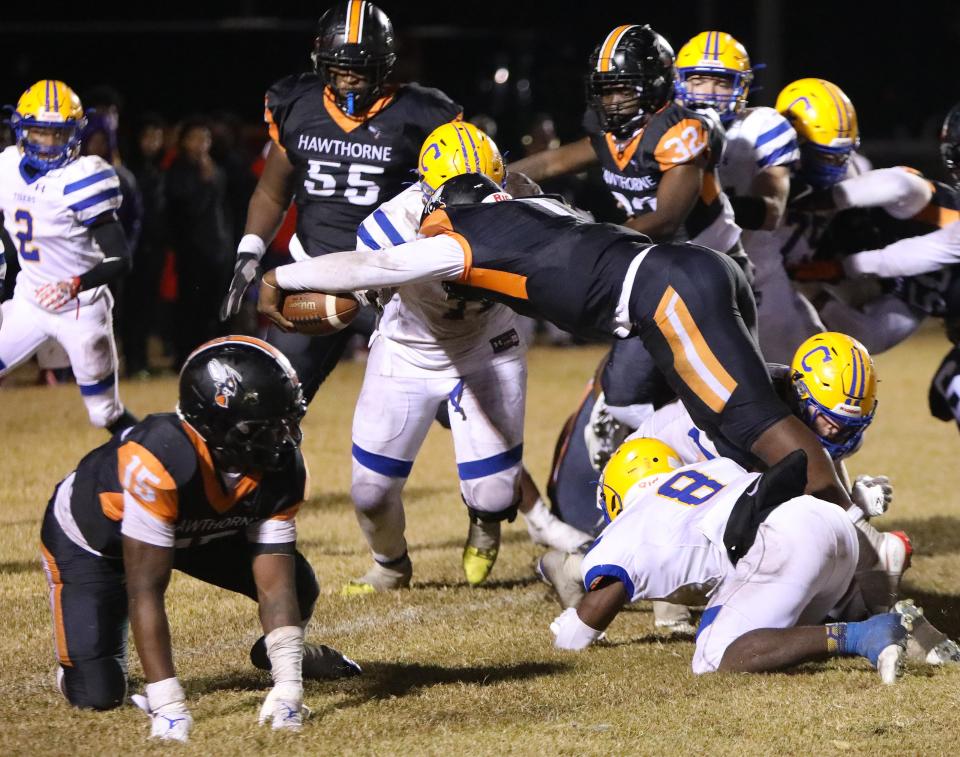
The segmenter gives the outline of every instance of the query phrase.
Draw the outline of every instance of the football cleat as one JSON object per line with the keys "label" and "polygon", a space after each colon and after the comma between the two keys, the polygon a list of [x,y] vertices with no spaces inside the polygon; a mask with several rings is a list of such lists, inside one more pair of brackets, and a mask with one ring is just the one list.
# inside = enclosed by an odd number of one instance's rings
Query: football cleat
{"label": "football cleat", "polygon": [[[333,680],[357,676],[363,672],[359,664],[332,648],[322,644],[305,643],[302,670],[303,678],[309,680]],[[250,651],[250,659],[255,668],[270,672],[272,666],[267,654],[263,636],[253,646]]]}
{"label": "football cleat", "polygon": [[692,624],[690,611],[687,606],[663,601],[652,601],[655,628],[676,636],[694,636],[697,628]]}
{"label": "football cleat", "polygon": [[562,521],[554,515],[550,511],[542,501],[538,500],[530,511],[524,513],[524,517],[529,536],[534,543],[566,552],[573,552],[590,543],[593,539],[590,535]]}
{"label": "football cleat", "polygon": [[477,586],[483,583],[488,577],[495,563],[499,550],[501,526],[500,522],[471,522],[466,543],[463,551],[462,560],[463,569],[468,583],[472,586]]}
{"label": "football cleat", "polygon": [[892,611],[909,618],[912,626],[907,645],[907,658],[913,661],[933,665],[960,664],[960,646],[935,627],[926,617],[922,608],[918,607],[912,599],[897,601]]}
{"label": "football cleat", "polygon": [[896,613],[877,614],[862,622],[846,624],[849,651],[867,659],[877,670],[884,684],[893,684],[901,674],[908,634],[912,628],[912,622],[909,616]]}
{"label": "football cleat", "polygon": [[408,555],[386,565],[376,562],[364,576],[350,581],[344,585],[341,591],[341,596],[362,596],[384,591],[409,588],[412,575],[412,563]]}
{"label": "football cleat", "polygon": [[577,607],[586,593],[581,574],[581,567],[584,555],[578,552],[570,553],[557,550],[550,550],[542,556],[537,565],[537,572],[541,579],[553,588],[563,609]]}

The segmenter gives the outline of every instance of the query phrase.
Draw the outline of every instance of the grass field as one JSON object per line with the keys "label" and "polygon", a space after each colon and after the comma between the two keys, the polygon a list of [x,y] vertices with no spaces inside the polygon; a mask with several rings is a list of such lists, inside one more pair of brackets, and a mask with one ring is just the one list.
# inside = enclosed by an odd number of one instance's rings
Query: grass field
{"label": "grass field", "polygon": [[[254,603],[176,574],[167,596],[178,670],[196,723],[185,754],[652,754],[806,754],[843,752],[867,754],[956,754],[960,705],[960,669],[909,668],[897,687],[884,687],[863,661],[845,660],[774,675],[717,675],[695,678],[689,670],[693,644],[655,635],[648,605],[630,608],[610,628],[608,644],[577,655],[553,651],[547,626],[559,609],[532,573],[539,549],[530,544],[521,521],[506,526],[500,558],[487,586],[471,590],[463,578],[459,557],[468,522],[458,494],[452,449],[441,428],[432,430],[407,487],[406,508],[415,579],[412,590],[350,600],[338,596],[341,584],[366,570],[369,558],[348,501],[350,422],[363,366],[345,363],[320,392],[305,421],[304,449],[312,471],[313,495],[299,519],[300,547],[314,566],[324,589],[307,637],[337,647],[364,665],[365,676],[345,683],[307,683],[305,699],[315,714],[297,736],[258,728],[255,717],[270,680],[247,663],[247,649],[259,634]],[[105,433],[89,427],[76,387],[0,389],[0,694],[0,755],[151,753],[178,747],[147,743],[147,719],[133,707],[101,714],[71,710],[53,686],[54,661],[45,584],[38,560],[39,520],[52,488]],[[932,419],[926,409],[927,382],[948,345],[938,330],[930,329],[877,360],[881,381],[879,414],[850,472],[887,473],[897,489],[893,510],[877,522],[882,529],[905,528],[917,548],[906,588],[945,631],[960,635],[960,441],[955,427]],[[557,430],[573,408],[602,351],[598,347],[537,350],[531,352],[525,462],[543,485]],[[138,415],[173,408],[176,386],[171,378],[122,385],[124,400]],[[132,689],[143,686],[136,654],[131,652]]]}

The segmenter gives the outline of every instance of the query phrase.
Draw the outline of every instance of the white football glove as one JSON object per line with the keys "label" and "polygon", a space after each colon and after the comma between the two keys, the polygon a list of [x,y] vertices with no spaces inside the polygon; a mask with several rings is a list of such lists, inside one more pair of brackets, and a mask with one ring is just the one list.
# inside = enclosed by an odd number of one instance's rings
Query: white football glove
{"label": "white football glove", "polygon": [[881,515],[886,512],[892,502],[893,492],[888,476],[880,476],[858,475],[851,491],[851,499],[863,512],[867,518]]}
{"label": "white football glove", "polygon": [[303,703],[303,688],[301,683],[286,682],[275,685],[268,694],[260,710],[258,723],[262,725],[269,721],[273,729],[300,730],[304,721],[310,715],[310,710]]}
{"label": "white football glove", "polygon": [[[176,678],[146,685],[146,695],[134,694],[131,698],[134,704],[151,718],[151,729],[150,738],[176,741],[186,743],[193,720],[185,704],[183,691]],[[151,706],[150,700],[151,695],[155,701],[162,701],[161,705]]]}
{"label": "white football glove", "polygon": [[56,312],[63,306],[76,297],[79,290],[79,279],[75,278],[71,280],[47,283],[35,290],[36,299],[38,304],[45,309],[52,312]]}
{"label": "white football glove", "polygon": [[256,254],[248,252],[239,252],[235,264],[233,275],[220,309],[220,320],[225,321],[238,313],[241,307],[245,294],[252,283],[260,273],[260,259]]}

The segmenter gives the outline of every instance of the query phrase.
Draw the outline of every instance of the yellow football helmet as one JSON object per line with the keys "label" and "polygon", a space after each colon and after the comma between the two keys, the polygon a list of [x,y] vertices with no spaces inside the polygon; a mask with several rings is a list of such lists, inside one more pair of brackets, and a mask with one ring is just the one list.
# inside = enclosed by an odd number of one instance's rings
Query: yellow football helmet
{"label": "yellow football helmet", "polygon": [[[877,378],[873,362],[866,348],[857,340],[839,332],[824,332],[811,337],[799,346],[791,364],[791,383],[799,406],[800,416],[817,434],[821,442],[833,459],[838,460],[856,450],[862,442],[863,433],[874,417],[877,405]],[[831,427],[829,436],[824,435],[817,422],[818,416],[825,416]]]}
{"label": "yellow football helmet", "polygon": [[80,99],[72,89],[60,80],[41,80],[29,87],[21,96],[11,117],[11,124],[14,130],[18,146],[24,156],[24,161],[37,170],[44,171],[59,167],[75,159],[80,152],[80,135],[86,121]]}
{"label": "yellow football helmet", "polygon": [[[728,123],[740,111],[745,107],[753,75],[749,57],[744,46],[728,33],[717,31],[705,31],[695,36],[680,49],[676,59],[677,77],[675,84],[676,98],[687,107],[709,106],[716,110],[724,123]],[[696,76],[717,76],[728,78],[732,85],[732,92],[728,94],[693,94],[687,85],[688,78]]]}
{"label": "yellow football helmet", "polygon": [[611,456],[604,469],[598,484],[598,507],[602,512],[604,520],[608,523],[615,519],[623,510],[623,500],[628,490],[640,479],[650,476],[671,471],[681,466],[679,455],[674,449],[659,440],[651,438],[638,438],[625,441]]}
{"label": "yellow football helmet", "polygon": [[856,112],[850,100],[839,87],[823,79],[805,78],[791,83],[780,92],[774,107],[794,126],[800,141],[801,151],[801,174],[813,187],[822,188],[831,186],[846,177],[848,161],[851,153],[859,144],[859,132]]}
{"label": "yellow football helmet", "polygon": [[454,121],[438,126],[426,139],[419,154],[419,174],[425,201],[449,178],[467,173],[481,173],[503,187],[506,176],[505,166],[499,150],[493,140],[479,128],[469,122]]}

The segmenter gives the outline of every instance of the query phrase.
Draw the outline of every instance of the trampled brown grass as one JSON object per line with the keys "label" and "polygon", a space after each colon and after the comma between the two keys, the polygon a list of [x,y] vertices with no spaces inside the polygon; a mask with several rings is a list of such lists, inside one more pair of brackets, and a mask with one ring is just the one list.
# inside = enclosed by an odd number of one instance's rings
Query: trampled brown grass
{"label": "trampled brown grass", "polygon": [[[254,603],[177,575],[167,595],[177,664],[196,723],[186,753],[425,754],[665,754],[956,753],[960,666],[949,670],[911,667],[897,687],[885,687],[863,661],[851,660],[812,665],[785,674],[694,677],[690,671],[692,644],[655,635],[647,605],[626,611],[609,630],[610,643],[578,655],[554,652],[547,626],[558,610],[531,570],[539,549],[530,544],[521,521],[506,527],[502,553],[489,583],[478,590],[466,586],[459,560],[468,521],[459,498],[450,442],[440,428],[432,430],[408,485],[406,502],[415,587],[408,591],[348,601],[337,594],[342,583],[365,570],[369,560],[348,499],[350,421],[363,366],[345,363],[322,390],[306,418],[305,452],[312,470],[313,496],[299,520],[302,547],[324,585],[308,637],[337,647],[363,664],[365,676],[348,682],[307,683],[306,697],[315,714],[299,735],[274,733],[255,724],[269,678],[249,666],[246,652],[258,633]],[[159,752],[165,746],[147,743],[147,719],[132,706],[101,714],[71,710],[54,688],[52,643],[46,591],[38,560],[39,517],[54,485],[104,433],[88,427],[76,388],[7,388],[0,391],[0,628],[0,754],[106,754]],[[850,471],[890,474],[897,489],[893,511],[877,521],[881,528],[906,528],[917,548],[906,588],[951,635],[960,634],[960,441],[955,427],[932,419],[926,409],[927,382],[948,344],[933,328],[877,360],[882,383],[879,415]],[[532,351],[525,461],[543,484],[556,433],[602,353],[600,347],[538,350]],[[172,408],[176,389],[173,379],[123,384],[124,400],[139,414]],[[130,653],[134,691],[143,684],[135,653]]]}

